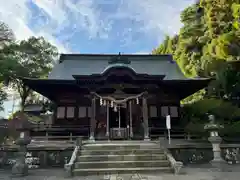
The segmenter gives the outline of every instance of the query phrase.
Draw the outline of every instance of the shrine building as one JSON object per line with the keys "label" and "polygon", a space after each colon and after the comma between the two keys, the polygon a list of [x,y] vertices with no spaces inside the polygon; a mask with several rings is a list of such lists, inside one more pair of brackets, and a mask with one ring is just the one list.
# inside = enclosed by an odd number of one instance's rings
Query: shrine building
{"label": "shrine building", "polygon": [[189,79],[185,77],[173,59],[171,55],[138,55],[104,54],[61,54],[59,61],[52,70],[47,79],[37,79],[23,78],[24,83],[32,89],[51,100],[55,105],[52,122],[52,126],[58,127],[62,129],[61,134],[72,132],[70,133],[76,136],[87,136],[90,140],[101,139],[149,139],[155,134],[161,133],[162,129],[166,129],[166,116],[171,115],[171,129],[179,127],[181,123],[179,109],[181,100],[198,91],[206,87],[211,80],[204,78]]}

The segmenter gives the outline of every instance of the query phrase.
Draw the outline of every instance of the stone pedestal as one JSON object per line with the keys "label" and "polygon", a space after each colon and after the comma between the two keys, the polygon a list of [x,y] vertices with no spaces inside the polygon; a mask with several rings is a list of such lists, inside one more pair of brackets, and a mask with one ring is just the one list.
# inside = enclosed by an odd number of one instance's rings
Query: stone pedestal
{"label": "stone pedestal", "polygon": [[223,128],[223,126],[215,122],[215,118],[214,115],[210,115],[208,116],[209,120],[209,124],[208,122],[204,127],[205,130],[209,132],[210,135],[208,139],[211,143],[212,144],[213,156],[213,161],[212,159],[211,163],[216,164],[218,164],[222,162],[226,162],[222,159],[221,155],[221,151],[220,146],[222,139],[219,135],[219,130]]}
{"label": "stone pedestal", "polygon": [[[150,141],[150,139],[148,133],[145,133],[144,137],[144,141]],[[148,128],[146,128],[147,130],[148,132]]]}
{"label": "stone pedestal", "polygon": [[220,142],[221,144],[222,138],[219,136],[211,136],[207,139],[211,142],[212,146],[213,154],[213,160],[210,162],[213,163],[226,162],[222,159],[221,155]]}
{"label": "stone pedestal", "polygon": [[93,134],[92,132],[89,138],[89,142],[95,142],[94,132]]}
{"label": "stone pedestal", "polygon": [[16,162],[12,168],[12,175],[15,176],[19,177],[28,175],[28,166],[25,162],[25,159],[27,151],[27,146],[31,141],[29,137],[25,137],[24,135],[21,136],[20,134],[20,138],[16,141],[16,144],[20,146],[19,149],[18,156]]}

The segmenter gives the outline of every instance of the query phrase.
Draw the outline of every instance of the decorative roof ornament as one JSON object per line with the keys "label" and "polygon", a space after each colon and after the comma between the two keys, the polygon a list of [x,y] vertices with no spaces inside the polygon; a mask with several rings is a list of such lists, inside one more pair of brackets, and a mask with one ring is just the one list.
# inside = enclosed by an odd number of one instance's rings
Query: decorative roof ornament
{"label": "decorative roof ornament", "polygon": [[119,53],[119,54],[111,58],[108,62],[108,64],[131,64],[131,62],[126,56],[122,56],[120,52]]}

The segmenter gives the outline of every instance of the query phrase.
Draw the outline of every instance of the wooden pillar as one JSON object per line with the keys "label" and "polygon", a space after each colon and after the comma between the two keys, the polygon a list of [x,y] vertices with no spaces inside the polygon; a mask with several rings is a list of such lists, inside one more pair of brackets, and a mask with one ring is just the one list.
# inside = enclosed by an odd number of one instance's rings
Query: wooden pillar
{"label": "wooden pillar", "polygon": [[109,141],[109,106],[108,102],[106,107],[107,109],[106,114],[107,112],[107,118],[106,131],[106,136]]}
{"label": "wooden pillar", "polygon": [[129,125],[130,123],[130,138],[132,139],[133,138],[133,134],[132,121],[132,103],[130,100],[129,105],[129,111],[130,115],[129,113],[130,120]]}
{"label": "wooden pillar", "polygon": [[90,136],[89,140],[91,141],[95,141],[95,134],[96,122],[95,118],[96,120],[96,98],[94,97],[92,98],[91,113],[90,128]]}
{"label": "wooden pillar", "polygon": [[149,141],[147,140],[151,140],[149,138],[149,134],[148,119],[148,109],[147,100],[145,96],[142,98],[142,111],[143,115],[144,131],[144,140]]}

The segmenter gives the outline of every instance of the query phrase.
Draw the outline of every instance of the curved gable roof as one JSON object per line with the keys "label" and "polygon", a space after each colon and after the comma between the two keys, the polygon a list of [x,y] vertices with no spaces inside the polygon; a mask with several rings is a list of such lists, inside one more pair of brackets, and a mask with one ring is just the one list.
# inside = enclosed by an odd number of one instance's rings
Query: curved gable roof
{"label": "curved gable roof", "polygon": [[117,56],[116,54],[107,54],[109,55],[101,54],[62,54],[60,57],[60,63],[55,66],[52,71],[49,75],[49,79],[71,80],[75,79],[71,76],[76,75],[85,75],[100,74],[104,72],[108,68],[115,66],[124,66],[128,67],[132,69],[138,74],[159,75],[165,75],[165,80],[172,80],[187,79],[180,70],[177,64],[172,60],[172,55],[119,55],[125,59],[128,59],[130,63],[113,63],[109,64],[110,60]]}

